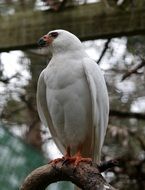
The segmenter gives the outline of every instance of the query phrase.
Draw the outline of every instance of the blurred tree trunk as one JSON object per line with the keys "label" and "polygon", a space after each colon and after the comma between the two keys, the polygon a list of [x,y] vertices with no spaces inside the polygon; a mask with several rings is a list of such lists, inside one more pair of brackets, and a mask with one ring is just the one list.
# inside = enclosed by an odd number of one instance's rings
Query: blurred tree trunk
{"label": "blurred tree trunk", "polygon": [[26,103],[28,111],[28,122],[29,124],[27,132],[25,136],[27,142],[35,147],[40,150],[42,149],[42,144],[41,129],[41,125],[39,117],[37,112],[36,101],[36,95],[37,83],[38,77],[43,68],[46,66],[46,59],[42,57],[42,59],[38,59],[38,55],[28,52],[26,52],[27,57],[30,59],[30,65],[29,67],[31,75],[31,78],[27,87],[26,88],[26,93],[21,99]]}

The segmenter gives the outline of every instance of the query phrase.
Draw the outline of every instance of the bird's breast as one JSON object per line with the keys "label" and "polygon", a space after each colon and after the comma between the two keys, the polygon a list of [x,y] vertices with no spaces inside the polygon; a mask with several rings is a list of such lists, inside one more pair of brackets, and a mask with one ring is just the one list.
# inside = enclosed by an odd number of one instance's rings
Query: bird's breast
{"label": "bird's breast", "polygon": [[51,89],[56,90],[67,88],[67,87],[72,85],[82,78],[84,77],[83,70],[83,68],[81,64],[74,63],[70,63],[66,61],[65,63],[54,64],[53,66],[49,66],[45,69],[45,73],[44,77],[47,88]]}
{"label": "bird's breast", "polygon": [[89,138],[90,140],[91,132],[90,128],[91,122],[91,105],[92,105],[90,93],[87,81],[84,72],[83,67],[80,63],[76,65],[69,63],[56,66],[52,67],[48,67],[45,71],[45,82],[47,90],[46,99],[47,97],[47,103],[53,124],[56,132],[63,145],[71,145],[75,151],[79,145],[84,143],[85,139]]}

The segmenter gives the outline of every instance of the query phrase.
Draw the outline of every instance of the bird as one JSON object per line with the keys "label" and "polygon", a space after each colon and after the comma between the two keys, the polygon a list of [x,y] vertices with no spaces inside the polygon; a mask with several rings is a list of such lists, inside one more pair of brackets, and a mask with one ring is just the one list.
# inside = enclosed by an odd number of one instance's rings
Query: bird
{"label": "bird", "polygon": [[75,35],[68,31],[61,29],[57,29],[49,32],[38,40],[38,46],[48,48],[52,55],[52,56],[46,68],[41,73],[38,80],[37,89],[37,107],[39,116],[43,124],[49,128],[53,140],[60,151],[63,155],[63,158],[75,160],[76,165],[81,161],[90,158],[96,163],[100,163],[101,151],[105,136],[108,123],[109,109],[109,101],[107,88],[105,80],[101,70],[95,61],[88,56],[82,43]]}

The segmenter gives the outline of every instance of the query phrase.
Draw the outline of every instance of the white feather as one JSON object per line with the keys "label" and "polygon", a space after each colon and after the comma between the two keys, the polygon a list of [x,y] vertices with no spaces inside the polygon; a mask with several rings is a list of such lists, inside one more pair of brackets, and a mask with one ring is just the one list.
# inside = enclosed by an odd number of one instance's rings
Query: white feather
{"label": "white feather", "polygon": [[58,37],[55,39],[50,47],[53,56],[47,67],[42,72],[39,78],[37,92],[37,105],[39,114],[42,122],[49,127],[52,136],[56,144],[62,153],[64,154],[67,146],[70,146],[73,154],[76,153],[79,148],[82,147],[82,155],[86,157],[92,157],[93,160],[99,162],[101,150],[104,140],[108,121],[109,107],[107,90],[104,78],[97,64],[91,59],[88,56],[85,52],[81,43],[77,37],[67,31],[61,30],[54,30],[59,33]]}
{"label": "white feather", "polygon": [[99,67],[94,61],[89,58],[88,58],[84,60],[84,66],[85,72],[89,86],[91,95],[92,107],[92,116],[93,122],[92,127],[95,127],[94,133],[93,146],[93,160],[99,162],[100,160],[101,150],[104,140],[108,123],[109,107],[109,103],[107,90],[104,78]]}

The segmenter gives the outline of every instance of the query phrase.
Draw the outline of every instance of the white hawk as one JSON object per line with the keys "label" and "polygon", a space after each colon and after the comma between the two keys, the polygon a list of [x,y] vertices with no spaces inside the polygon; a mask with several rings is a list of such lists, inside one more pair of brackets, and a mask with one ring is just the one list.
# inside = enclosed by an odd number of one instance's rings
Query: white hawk
{"label": "white hawk", "polygon": [[54,30],[40,38],[38,44],[43,47],[48,47],[52,54],[52,57],[48,65],[41,73],[38,81],[37,96],[37,104],[39,115],[43,124],[49,127],[51,135],[57,146],[63,155],[70,156],[69,149],[70,149],[72,155],[76,154],[76,159],[84,157],[88,157],[99,163],[101,151],[108,123],[109,105],[107,89],[103,75],[98,65],[87,55],[81,42],[76,36],[69,32],[64,30]]}

